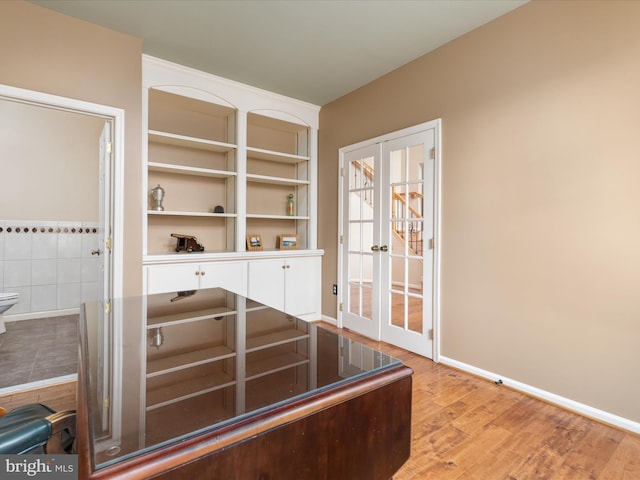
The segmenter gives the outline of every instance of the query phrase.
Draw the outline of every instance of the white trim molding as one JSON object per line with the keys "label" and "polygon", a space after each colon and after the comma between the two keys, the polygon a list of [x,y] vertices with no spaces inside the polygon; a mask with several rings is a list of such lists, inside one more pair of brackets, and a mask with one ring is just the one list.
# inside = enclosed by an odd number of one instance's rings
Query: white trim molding
{"label": "white trim molding", "polygon": [[640,434],[640,423],[590,406],[567,398],[538,388],[471,365],[440,355],[440,363],[474,375],[483,378],[496,382],[499,381],[504,385],[515,390],[587,417],[601,422],[636,434]]}

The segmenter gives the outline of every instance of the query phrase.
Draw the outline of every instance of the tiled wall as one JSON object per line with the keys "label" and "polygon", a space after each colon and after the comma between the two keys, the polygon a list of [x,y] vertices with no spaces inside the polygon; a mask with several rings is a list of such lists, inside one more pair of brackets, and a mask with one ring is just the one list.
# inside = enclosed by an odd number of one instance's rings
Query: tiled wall
{"label": "tiled wall", "polygon": [[100,257],[91,255],[91,251],[98,248],[98,227],[97,223],[65,222],[9,221],[0,220],[0,292],[16,292],[20,294],[20,301],[7,312],[4,316],[78,308],[83,301],[97,298],[98,294],[99,263]]}

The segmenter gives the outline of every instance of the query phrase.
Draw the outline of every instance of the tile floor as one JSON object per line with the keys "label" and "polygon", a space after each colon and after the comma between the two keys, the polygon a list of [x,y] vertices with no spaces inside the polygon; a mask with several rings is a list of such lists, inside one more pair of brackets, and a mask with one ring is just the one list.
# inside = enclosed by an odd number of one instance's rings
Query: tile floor
{"label": "tile floor", "polygon": [[77,341],[78,315],[69,315],[54,317],[10,322],[6,321],[6,333],[0,335],[0,388],[4,388],[23,384],[77,373],[78,339]]}

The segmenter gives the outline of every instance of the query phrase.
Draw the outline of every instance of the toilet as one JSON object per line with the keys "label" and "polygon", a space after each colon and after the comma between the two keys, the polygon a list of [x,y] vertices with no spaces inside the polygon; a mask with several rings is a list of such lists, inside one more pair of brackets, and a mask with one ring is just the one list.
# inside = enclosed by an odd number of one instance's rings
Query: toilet
{"label": "toilet", "polygon": [[0,293],[0,334],[5,333],[6,329],[2,315],[14,305],[19,301],[19,293]]}

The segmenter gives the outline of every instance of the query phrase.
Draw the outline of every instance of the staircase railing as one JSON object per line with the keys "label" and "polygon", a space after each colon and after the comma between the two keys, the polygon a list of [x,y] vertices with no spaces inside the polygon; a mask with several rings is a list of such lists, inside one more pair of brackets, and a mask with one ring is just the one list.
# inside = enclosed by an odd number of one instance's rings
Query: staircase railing
{"label": "staircase railing", "polygon": [[423,198],[422,194],[418,192],[398,193],[393,187],[392,192],[392,218],[397,219],[392,225],[392,231],[398,235],[401,239],[406,240],[411,251],[418,256],[422,256],[423,250],[423,227],[424,225],[422,213],[415,209],[408,201],[406,197],[413,198]]}
{"label": "staircase railing", "polygon": [[[407,240],[411,251],[418,256],[422,256],[423,250],[423,215],[411,205],[411,200],[417,198],[423,199],[423,194],[418,192],[398,193],[394,187],[392,187],[392,218],[398,219],[392,223],[392,230],[394,234],[404,241]],[[372,186],[375,178],[374,168],[365,161],[356,160],[352,161],[355,185],[362,185],[363,200],[373,207],[372,190],[368,187]],[[405,205],[407,209],[408,217],[404,219],[405,209]],[[360,175],[364,175],[363,180]]]}

